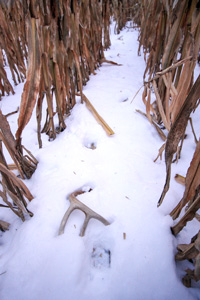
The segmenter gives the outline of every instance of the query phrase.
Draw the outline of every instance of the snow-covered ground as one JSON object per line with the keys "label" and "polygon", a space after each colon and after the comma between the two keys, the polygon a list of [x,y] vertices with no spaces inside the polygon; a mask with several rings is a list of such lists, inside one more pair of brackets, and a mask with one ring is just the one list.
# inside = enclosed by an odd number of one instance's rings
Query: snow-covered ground
{"label": "snow-covered ground", "polygon": [[[185,175],[195,148],[195,144],[190,127],[187,128],[187,138],[184,144],[181,161],[173,165],[171,186],[162,206],[158,210],[157,203],[162,191],[165,179],[165,160],[153,162],[163,142],[146,118],[137,113],[136,109],[145,110],[141,97],[142,90],[132,102],[133,97],[142,84],[145,65],[143,57],[138,57],[137,31],[125,29],[118,35],[111,34],[112,46],[105,54],[106,58],[122,64],[122,67],[104,63],[96,75],[92,75],[84,91],[98,112],[115,132],[114,136],[108,136],[83,103],[77,97],[77,104],[66,121],[67,129],[58,135],[55,141],[49,143],[47,135],[43,135],[43,149],[38,148],[35,112],[23,135],[23,144],[35,155],[39,162],[37,169],[31,179],[25,181],[34,197],[28,207],[34,214],[34,218],[28,218],[24,223],[11,212],[4,208],[0,209],[0,218],[11,223],[10,230],[0,236],[0,300],[89,300],[93,299],[110,300],[183,300],[200,299],[200,286],[193,283],[193,288],[187,289],[181,282],[185,268],[193,266],[188,263],[176,264],[174,259],[177,243],[188,243],[191,237],[198,232],[199,223],[194,220],[175,238],[169,229],[174,223],[168,214],[181,198],[185,188],[174,181],[173,176],[177,173]],[[84,214],[76,209],[70,216],[63,235],[57,236],[61,220],[69,205],[68,195],[80,188],[93,190],[78,196],[79,200],[108,220],[112,225],[106,226],[94,219],[90,221],[84,237],[78,236],[84,220]],[[1,102],[1,109],[5,114],[16,109],[20,102],[23,83],[15,88],[16,92],[14,96],[5,97]],[[17,123],[17,114],[8,118],[12,131],[16,133]],[[200,109],[193,117],[195,131],[200,133],[199,115]]]}

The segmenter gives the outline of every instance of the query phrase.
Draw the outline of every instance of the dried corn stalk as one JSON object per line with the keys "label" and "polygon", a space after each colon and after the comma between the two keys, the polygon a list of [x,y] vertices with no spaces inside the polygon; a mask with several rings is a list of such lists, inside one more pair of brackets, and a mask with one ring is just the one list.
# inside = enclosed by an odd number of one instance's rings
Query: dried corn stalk
{"label": "dried corn stalk", "polygon": [[[163,123],[168,132],[171,126],[174,122],[193,84],[193,74],[199,53],[200,45],[200,13],[197,7],[197,1],[188,2],[188,0],[182,1],[177,1],[176,6],[171,0],[159,1],[151,1],[145,0],[145,6],[142,6],[142,14],[143,14],[141,27],[139,51],[143,48],[147,63],[144,78],[148,73],[148,79],[145,83],[149,88],[153,88],[156,97],[156,106],[154,103],[154,109],[156,113],[152,112],[158,123]],[[147,116],[149,113],[149,106],[146,106]]]}
{"label": "dried corn stalk", "polygon": [[34,18],[29,18],[27,22],[28,32],[28,45],[29,53],[28,68],[26,82],[23,91],[21,100],[20,111],[18,121],[18,129],[16,135],[17,140],[21,139],[21,134],[24,128],[29,121],[32,114],[33,109],[35,105],[39,88],[41,70],[41,51],[39,41],[39,34],[40,36],[39,27],[39,21]]}
{"label": "dried corn stalk", "polygon": [[90,111],[99,124],[101,125],[107,134],[109,136],[114,135],[114,132],[109,126],[98,113],[89,100],[84,94],[82,94],[82,98],[84,102],[85,102],[87,107]]}
{"label": "dried corn stalk", "polygon": [[[25,0],[17,0],[8,4],[1,2],[0,9],[0,29],[3,33],[0,37],[0,89],[3,95],[10,92],[14,93],[11,83],[8,81],[4,66],[7,59],[11,70],[15,84],[24,79],[26,73],[26,81],[22,97],[16,137],[20,142],[22,132],[31,117],[36,101],[37,105],[38,139],[40,148],[42,145],[41,136],[41,132],[47,133],[50,139],[55,139],[57,133],[65,129],[64,115],[67,115],[76,102],[75,93],[78,92],[82,93],[83,86],[89,80],[89,76],[101,63],[104,57],[103,48],[108,48],[110,44],[109,35],[110,11],[110,1],[106,0],[100,1],[85,0],[83,1],[55,1],[45,0],[41,1],[31,0],[30,2]],[[47,114],[46,121],[42,129],[41,123],[42,117],[42,106],[45,99],[47,102]],[[59,126],[55,129],[54,118],[55,114],[58,114]],[[28,58],[28,65],[27,74],[24,61]],[[55,95],[56,104],[54,106],[53,99]],[[104,46],[102,42],[102,36],[104,39]],[[17,74],[18,80],[15,79]]]}
{"label": "dried corn stalk", "polygon": [[7,222],[0,220],[0,230],[4,232],[4,231],[9,230],[9,228],[10,224]]}
{"label": "dried corn stalk", "polygon": [[[2,188],[0,190],[0,196],[5,204],[5,205],[0,204],[0,207],[5,207],[9,208],[19,217],[24,221],[26,215],[33,216],[32,212],[27,209],[27,200],[30,201],[34,198],[22,180],[17,177],[10,169],[3,154],[2,143],[3,143],[11,157],[14,163],[12,168],[17,169],[22,179],[31,177],[37,166],[37,160],[33,156],[25,147],[21,145],[21,141],[17,143],[12,134],[10,128],[9,124],[5,116],[4,116],[0,110],[0,170],[1,176],[0,183]],[[9,224],[0,220],[0,230],[8,230]],[[23,151],[27,152],[24,156]]]}
{"label": "dried corn stalk", "polygon": [[[187,222],[192,221],[195,216],[196,218],[196,213],[200,208],[200,141],[199,141],[196,148],[194,155],[187,173],[185,181],[185,191],[182,199],[179,203],[171,213],[171,215],[174,219],[178,217],[180,213],[184,206],[188,203],[185,214],[181,218],[171,229],[174,235],[177,235],[183,228],[183,227],[187,225]],[[191,279],[198,281],[200,280],[200,247],[199,243],[200,239],[199,240],[200,235],[199,234],[192,238],[191,244],[187,245],[178,245],[177,250],[178,248],[178,252],[176,255],[176,260],[181,260],[188,259],[193,262],[195,267],[193,271],[189,269],[185,271],[188,273],[183,277],[183,282],[187,287],[191,287]]]}
{"label": "dried corn stalk", "polygon": [[30,201],[34,198],[30,192],[21,179],[20,179],[12,172],[9,169],[2,151],[2,142],[0,142],[0,171],[2,179],[1,179],[0,183],[2,187],[2,190],[0,190],[0,196],[6,205],[1,205],[1,206],[10,208],[14,213],[24,221],[25,219],[25,215],[28,214],[33,217],[33,214],[27,209],[27,205],[26,198],[29,202]]}
{"label": "dried corn stalk", "polygon": [[197,188],[200,183],[200,141],[199,141],[196,147],[196,149],[192,160],[188,169],[185,181],[185,191],[183,197],[179,203],[173,211],[171,212],[171,216],[175,219],[179,216],[181,211],[187,203],[189,208],[192,204],[194,200],[192,200],[195,196]]}
{"label": "dried corn stalk", "polygon": [[14,84],[24,81],[26,73],[25,61],[27,57],[27,53],[25,37],[24,30],[24,18],[22,2],[20,1],[12,1],[12,3],[8,1],[1,1],[0,4],[0,67],[0,97],[5,95],[5,93],[10,94],[10,93],[14,94],[12,84],[7,77],[7,74],[5,69],[5,65],[8,65],[11,72]]}
{"label": "dried corn stalk", "polygon": [[[159,125],[163,126],[169,133],[167,139],[165,150],[165,157],[167,172],[167,176],[165,186],[159,202],[161,204],[169,187],[171,164],[173,160],[173,156],[176,152],[179,159],[181,147],[178,150],[178,145],[181,139],[183,143],[186,126],[192,110],[196,108],[200,94],[198,86],[199,80],[193,85],[193,74],[198,58],[200,46],[200,13],[197,0],[193,1],[186,0],[182,1],[179,0],[175,2],[170,0],[159,1],[155,1],[144,0],[140,6],[141,20],[141,26],[139,38],[139,52],[143,49],[146,61],[146,69],[144,75],[144,80],[148,73],[148,80],[143,82],[145,86],[143,96],[143,101],[146,107],[146,114],[151,123],[153,119]],[[151,103],[153,96],[152,90],[154,93],[153,103]]]}
{"label": "dried corn stalk", "polygon": [[185,260],[189,260],[189,261],[194,263],[194,270],[188,269],[186,271],[187,274],[184,276],[182,280],[184,285],[187,287],[191,287],[191,280],[199,281],[200,279],[200,231],[191,239],[191,243],[189,244],[181,244],[177,246],[178,253],[176,254],[175,259],[179,261]]}
{"label": "dried corn stalk", "polygon": [[137,15],[137,21],[139,20],[138,15],[138,2],[140,1],[134,0],[114,0],[109,2],[111,7],[110,9],[111,13],[110,14],[114,16],[114,19],[116,23],[115,28],[116,33],[119,34],[121,30],[125,27],[128,20],[135,20]]}
{"label": "dried corn stalk", "polygon": [[[174,154],[177,153],[178,159],[185,135],[185,131],[191,112],[195,110],[199,103],[200,95],[200,74],[195,83],[193,83],[193,73],[199,56],[200,44],[200,18],[199,1],[179,0],[175,1],[169,0],[159,1],[142,0],[140,4],[141,25],[139,39],[139,53],[143,47],[144,54],[146,61],[146,69],[144,75],[144,84],[143,101],[146,107],[146,115],[150,122],[156,122],[160,129],[162,125],[168,132],[166,143],[159,149],[159,157],[165,148],[166,180],[162,194],[157,205],[161,204],[169,188],[171,172],[171,166]],[[172,231],[175,235],[179,233],[187,223],[195,217],[197,211],[200,207],[200,198],[199,194],[200,186],[200,170],[199,163],[200,151],[200,142],[198,142],[197,147],[186,176],[185,185],[185,191],[182,199],[171,213],[171,215],[174,219],[178,217],[183,207],[188,204],[187,210],[181,219],[172,227]],[[187,270],[187,274],[184,278],[183,281],[186,286],[191,286],[191,279],[200,280],[200,273],[199,234],[190,245],[178,245],[179,252],[176,256],[176,259],[193,259],[195,264],[195,271]]]}
{"label": "dried corn stalk", "polygon": [[[16,142],[16,141],[13,136],[8,122],[6,118],[2,113],[0,109],[0,139],[4,144],[8,151],[13,161],[17,168],[22,179],[26,178],[30,178],[34,172],[37,166],[37,161],[29,151],[24,148],[21,144],[21,141]],[[23,148],[27,153],[28,154],[24,155],[23,154]]]}
{"label": "dried corn stalk", "polygon": [[159,206],[162,202],[169,188],[171,172],[171,165],[174,153],[178,150],[177,149],[178,145],[181,139],[184,136],[186,127],[191,113],[196,106],[197,101],[199,100],[200,94],[200,75],[199,75],[195,83],[189,93],[175,121],[172,126],[168,135],[165,149],[165,153],[166,173],[167,171],[165,185],[161,196],[158,203]]}
{"label": "dried corn stalk", "polygon": [[[36,159],[21,144],[22,133],[24,128],[30,120],[34,108],[37,102],[36,110],[38,127],[38,136],[39,146],[42,147],[41,132],[47,133],[50,139],[55,139],[57,133],[65,129],[64,115],[67,115],[76,102],[75,93],[79,92],[82,98],[83,87],[89,79],[89,75],[95,71],[104,60],[102,37],[104,32],[104,45],[106,49],[110,45],[109,34],[109,0],[98,1],[88,0],[80,1],[76,0],[72,1],[28,0],[7,1],[1,1],[0,6],[0,97],[10,93],[15,93],[11,83],[8,79],[5,68],[8,64],[11,71],[14,84],[26,80],[22,96],[18,121],[18,127],[15,140],[5,117],[0,113],[0,126],[1,130],[0,137],[12,158],[14,163],[20,174],[21,178],[30,178],[37,165]],[[3,189],[0,194],[7,206],[15,213],[24,220],[24,213],[32,214],[26,208],[27,204],[25,198],[31,200],[32,196],[25,185],[9,170],[1,149],[0,171],[2,175],[2,185]],[[47,115],[43,130],[41,124],[42,116],[42,106],[45,99],[47,103]],[[55,114],[58,114],[59,126],[55,129],[54,118]],[[28,60],[28,66],[26,71],[26,60]],[[54,96],[56,105],[53,101]],[[27,154],[23,155],[24,150]]]}
{"label": "dried corn stalk", "polygon": [[[57,1],[53,5],[51,1],[42,1],[40,2],[32,1],[32,7],[34,7],[34,12],[31,11],[31,7],[26,7],[26,15],[27,17],[26,24],[30,24],[30,17],[35,18],[35,22],[38,22],[37,30],[41,29],[37,34],[39,48],[37,50],[38,63],[37,70],[41,69],[41,76],[38,75],[37,87],[34,86],[34,82],[30,83],[35,93],[31,100],[29,107],[30,111],[21,118],[21,123],[26,124],[25,115],[27,120],[30,119],[36,98],[38,95],[37,110],[38,132],[38,138],[40,147],[42,146],[40,132],[46,132],[50,139],[54,139],[57,133],[65,129],[64,115],[69,113],[69,110],[76,104],[75,93],[79,91],[82,96],[83,85],[89,80],[89,76],[99,65],[104,57],[102,39],[102,33],[104,29],[104,39],[107,48],[109,45],[108,35],[109,29],[109,20],[108,22],[109,6],[108,1],[98,2],[89,0],[68,2]],[[41,131],[42,105],[45,94],[47,101],[47,118],[43,128]],[[56,129],[53,121],[55,114],[55,110],[59,120],[59,125]],[[29,58],[33,51],[32,47],[28,45]],[[56,103],[56,108],[53,104],[53,95],[55,95]],[[17,138],[21,136],[20,125],[17,134]],[[32,73],[31,70],[32,65],[28,65],[28,72]],[[104,19],[104,26],[102,29],[102,23]],[[26,103],[30,103],[26,97]]]}

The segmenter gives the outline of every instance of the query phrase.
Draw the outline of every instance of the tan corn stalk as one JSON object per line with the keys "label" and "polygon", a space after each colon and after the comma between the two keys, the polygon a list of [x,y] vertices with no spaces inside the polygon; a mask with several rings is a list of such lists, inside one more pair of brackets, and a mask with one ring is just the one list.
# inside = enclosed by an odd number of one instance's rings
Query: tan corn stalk
{"label": "tan corn stalk", "polygon": [[168,135],[165,150],[165,154],[166,172],[167,172],[165,185],[161,196],[158,203],[159,206],[162,202],[169,188],[170,179],[171,173],[171,165],[174,153],[176,153],[178,145],[181,139],[184,136],[186,127],[191,113],[195,107],[200,95],[200,75],[199,75],[195,83],[189,93],[175,121],[172,126]]}
{"label": "tan corn stalk", "polygon": [[1,184],[3,188],[3,191],[0,191],[0,196],[6,204],[7,205],[3,207],[8,207],[19,217],[20,217],[24,222],[25,218],[24,214],[30,214],[28,215],[32,216],[34,215],[27,209],[27,205],[26,198],[29,202],[30,201],[34,198],[30,192],[21,179],[18,178],[15,174],[10,171],[6,162],[2,149],[2,141],[0,144],[0,168],[1,178],[2,176]]}
{"label": "tan corn stalk", "polygon": [[185,181],[185,191],[183,197],[179,203],[176,207],[171,213],[171,216],[174,218],[172,219],[176,219],[179,215],[184,206],[189,202],[188,206],[192,205],[192,200],[195,196],[197,188],[200,183],[200,140],[197,144],[195,152],[192,160],[188,169]]}
{"label": "tan corn stalk", "polygon": [[[12,76],[12,78],[15,84],[25,80],[25,76],[26,70],[24,60],[27,57],[26,44],[24,37],[24,18],[22,5],[21,1],[13,1],[11,5],[5,1],[1,1],[0,6],[0,32],[1,30],[0,39],[0,78],[2,81],[0,87],[3,96],[5,91],[8,95],[10,92],[15,93],[10,82],[7,77],[7,74],[4,68],[4,64],[8,63]],[[2,49],[7,57],[2,64]]]}
{"label": "tan corn stalk", "polygon": [[[104,37],[105,48],[109,46],[109,34],[110,14],[111,4],[109,0],[97,1],[88,0],[82,1],[60,1],[53,2],[49,0],[38,1],[32,0],[30,2],[17,0],[8,6],[2,4],[0,7],[0,27],[4,33],[2,43],[0,38],[0,78],[0,90],[3,95],[10,92],[14,92],[5,72],[4,67],[4,57],[1,49],[4,49],[15,83],[17,84],[15,77],[16,73],[19,81],[25,77],[25,67],[24,60],[28,57],[28,62],[27,77],[22,96],[20,111],[18,122],[19,127],[16,133],[16,138],[20,141],[23,129],[29,121],[34,107],[37,101],[38,142],[40,147],[42,147],[41,132],[47,133],[50,139],[54,139],[59,132],[65,129],[64,116],[69,114],[70,109],[75,105],[76,101],[75,92],[82,92],[83,87],[89,79],[91,73],[95,74],[95,70],[101,63],[104,57],[102,37]],[[44,101],[47,101],[47,117],[44,126],[42,126],[42,106]],[[58,116],[59,121],[59,125],[55,130],[54,120],[55,112]],[[125,1],[123,5],[123,18],[125,18],[125,11],[127,10],[129,1]],[[53,101],[54,95],[56,100],[55,108],[53,105]],[[15,52],[17,54],[12,57],[11,52]]]}
{"label": "tan corn stalk", "polygon": [[[28,150],[27,150],[21,145],[21,141],[17,143],[17,142],[11,132],[9,124],[6,118],[2,113],[0,110],[0,138],[2,142],[3,142],[9,153],[20,174],[21,178],[30,178],[34,172],[37,166],[37,161]],[[27,155],[23,155],[23,147],[27,153]]]}
{"label": "tan corn stalk", "polygon": [[186,270],[186,274],[183,278],[182,280],[183,284],[187,287],[191,287],[191,281],[192,279],[196,281],[200,280],[200,231],[191,239],[191,243],[189,244],[181,244],[177,246],[178,253],[176,254],[175,259],[179,261],[185,260],[189,260],[189,261],[194,263],[194,270],[188,269]]}
{"label": "tan corn stalk", "polygon": [[16,135],[17,140],[21,139],[21,135],[24,128],[29,121],[32,115],[32,112],[36,102],[37,96],[39,89],[41,69],[41,52],[39,40],[39,34],[40,36],[39,27],[39,21],[34,18],[27,18],[28,36],[28,44],[29,52],[28,67],[26,83],[25,83],[20,106],[20,111],[18,121],[18,129]]}

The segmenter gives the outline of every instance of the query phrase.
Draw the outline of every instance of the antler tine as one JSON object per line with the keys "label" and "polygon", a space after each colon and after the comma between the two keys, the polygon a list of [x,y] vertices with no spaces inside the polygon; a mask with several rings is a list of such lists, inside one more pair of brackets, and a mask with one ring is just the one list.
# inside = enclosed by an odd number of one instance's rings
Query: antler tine
{"label": "antler tine", "polygon": [[78,200],[76,197],[77,196],[86,192],[82,190],[78,190],[70,194],[68,198],[70,202],[70,206],[63,217],[63,218],[60,225],[59,232],[58,234],[60,235],[64,233],[64,230],[68,219],[71,213],[76,209],[78,209],[82,211],[85,215],[85,219],[83,225],[81,229],[80,234],[81,237],[85,235],[85,232],[88,224],[91,218],[97,219],[98,220],[104,224],[105,226],[110,225],[110,223],[100,215],[95,212],[87,206]]}
{"label": "antler tine", "polygon": [[70,205],[68,209],[64,215],[60,225],[59,231],[58,235],[60,235],[64,233],[64,230],[68,219],[71,213],[77,208],[75,204],[76,203],[74,203],[70,201]]}

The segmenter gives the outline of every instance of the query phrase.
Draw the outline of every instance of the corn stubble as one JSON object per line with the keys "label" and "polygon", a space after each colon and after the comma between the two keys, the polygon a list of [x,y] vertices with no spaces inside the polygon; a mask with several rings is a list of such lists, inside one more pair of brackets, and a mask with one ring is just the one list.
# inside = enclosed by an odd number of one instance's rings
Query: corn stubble
{"label": "corn stubble", "polygon": [[[23,146],[21,137],[23,130],[29,121],[36,105],[37,130],[39,147],[42,147],[41,133],[47,133],[50,140],[54,140],[57,134],[66,128],[64,119],[76,103],[76,93],[79,92],[83,103],[84,99],[82,89],[88,80],[91,73],[95,74],[95,70],[105,61],[103,49],[110,46],[109,32],[110,14],[109,1],[94,1],[90,0],[80,1],[52,1],[48,0],[38,1],[34,0],[28,1],[15,0],[10,2],[0,1],[0,97],[14,92],[12,84],[8,79],[5,66],[9,66],[12,74],[12,78],[15,85],[25,80],[18,120],[18,126],[15,137],[11,133],[7,118],[0,112],[1,143],[5,145],[14,163],[14,169],[18,169],[20,179],[11,171],[5,160],[1,147],[0,154],[1,158],[0,165],[0,171],[2,175],[2,186],[1,197],[5,203],[4,207],[10,207],[21,219],[25,221],[25,214],[33,215],[26,208],[27,204],[26,200],[31,201],[33,197],[23,183],[21,179],[30,178],[37,167],[37,161],[29,151]],[[42,106],[45,100],[47,104],[46,122],[41,126],[42,114]],[[59,126],[55,129],[54,117],[57,113]],[[8,226],[2,222],[1,228],[7,230]],[[55,95],[56,107],[52,104]],[[103,124],[108,125],[97,115]],[[104,35],[104,46],[102,41]]]}
{"label": "corn stubble", "polygon": [[[6,117],[0,114],[1,139],[7,148],[22,179],[31,177],[37,165],[36,160],[27,149],[27,155],[23,155],[24,148],[21,143],[21,138],[23,130],[31,118],[34,107],[36,106],[37,130],[39,147],[42,147],[41,133],[45,133],[49,136],[49,140],[54,140],[59,132],[63,131],[66,126],[64,120],[76,103],[76,95],[81,96],[81,103],[85,102],[94,116],[110,134],[115,134],[112,130],[99,115],[83,93],[83,87],[89,79],[89,75],[93,73],[103,62],[107,62],[104,56],[104,50],[110,46],[109,26],[111,16],[115,21],[117,34],[126,24],[127,20],[132,20],[134,28],[139,28],[139,44],[138,55],[143,51],[146,62],[146,68],[144,74],[144,88],[142,98],[146,108],[146,113],[141,113],[146,116],[161,137],[164,143],[160,149],[158,157],[165,151],[166,174],[166,180],[162,194],[158,203],[158,207],[162,203],[170,185],[171,168],[175,153],[177,161],[180,157],[181,151],[185,136],[185,130],[189,119],[192,126],[191,115],[199,105],[200,91],[200,75],[193,83],[194,69],[199,58],[200,40],[200,5],[198,0],[165,0],[161,1],[153,0],[111,0],[95,1],[91,0],[57,1],[16,0],[8,3],[0,1],[0,97],[14,92],[13,86],[7,77],[5,66],[9,65],[11,71],[14,85],[26,80],[22,96],[18,121],[18,128],[14,139],[10,130]],[[172,228],[173,234],[178,234],[187,223],[195,217],[200,206],[200,143],[194,134],[196,142],[196,149],[185,179],[185,191],[182,199],[171,213],[172,218],[176,219],[187,204],[187,209],[183,216]],[[32,195],[17,176],[12,173],[4,158],[1,146],[0,151],[0,171],[2,175],[1,182],[3,189],[0,194],[6,205],[0,205],[9,207],[20,217],[24,219],[24,213],[32,214],[26,209],[26,199],[32,201]],[[177,260],[189,259],[194,262],[194,270],[188,270],[183,282],[187,286],[191,286],[191,279],[200,280],[200,238],[199,233],[191,239],[190,245],[178,245]],[[42,106],[45,100],[47,104],[46,121],[42,126]],[[10,224],[1,222],[0,229],[7,230]],[[54,117],[57,113],[59,126],[55,128]],[[52,102],[55,95],[56,105]]]}
{"label": "corn stubble", "polygon": [[[140,8],[141,23],[139,37],[139,54],[143,50],[146,61],[146,67],[144,75],[144,82],[143,101],[146,107],[146,116],[152,124],[164,129],[166,140],[162,147],[160,148],[158,158],[165,149],[166,177],[166,181],[160,198],[158,204],[160,206],[170,186],[171,168],[175,153],[177,161],[180,157],[181,150],[185,135],[186,127],[191,114],[199,104],[200,94],[200,74],[194,83],[194,70],[199,56],[200,44],[200,8],[199,1],[174,1],[170,0],[160,1],[153,1],[145,0],[143,1],[137,1]],[[174,220],[178,218],[183,208],[187,205],[186,211],[182,218],[172,228],[173,235],[176,235],[182,230],[184,226],[196,216],[196,212],[200,207],[200,163],[199,159],[200,155],[200,142],[196,141],[196,149],[186,176],[185,183],[185,191],[183,197],[179,203],[170,214]],[[183,283],[187,286],[191,286],[191,279],[200,280],[200,252],[199,235],[193,238],[190,245],[178,246],[179,253],[175,256],[177,260],[191,258],[188,253],[188,247],[192,247],[192,259],[195,265],[194,270],[187,270],[187,274],[183,279]],[[163,135],[159,130],[160,137],[164,140]],[[152,104],[152,97],[154,101]]]}

